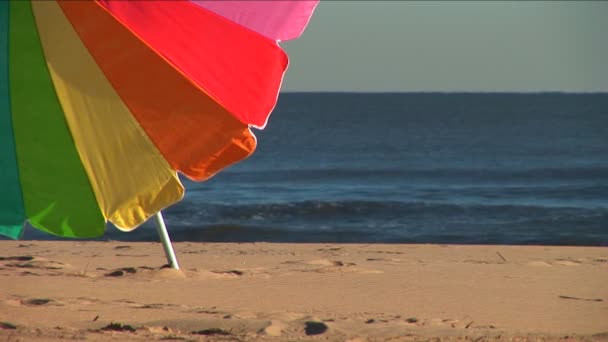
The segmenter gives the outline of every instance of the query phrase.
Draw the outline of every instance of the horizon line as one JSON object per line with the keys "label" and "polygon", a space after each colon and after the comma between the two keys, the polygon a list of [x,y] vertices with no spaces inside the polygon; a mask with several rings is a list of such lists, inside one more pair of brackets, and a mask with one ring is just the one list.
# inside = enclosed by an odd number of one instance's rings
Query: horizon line
{"label": "horizon line", "polygon": [[531,94],[529,95],[538,94],[561,94],[584,95],[608,95],[608,90],[604,91],[572,91],[554,90],[532,91],[477,91],[473,90],[435,91],[422,90],[418,91],[398,90],[391,90],[387,91],[379,90],[364,90],[366,91],[358,90],[281,90],[280,93],[313,93],[317,94],[322,93],[334,94],[338,93],[343,94],[416,94]]}

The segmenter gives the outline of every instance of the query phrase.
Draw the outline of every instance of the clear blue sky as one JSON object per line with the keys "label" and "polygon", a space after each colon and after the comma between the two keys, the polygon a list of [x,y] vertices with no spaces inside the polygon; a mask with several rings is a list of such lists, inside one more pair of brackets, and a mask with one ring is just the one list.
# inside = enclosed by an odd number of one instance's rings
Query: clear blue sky
{"label": "clear blue sky", "polygon": [[321,0],[305,33],[300,39],[282,44],[290,56],[290,67],[283,84],[283,91],[569,91],[580,92],[597,91],[608,92],[608,1],[501,1],[351,1]]}

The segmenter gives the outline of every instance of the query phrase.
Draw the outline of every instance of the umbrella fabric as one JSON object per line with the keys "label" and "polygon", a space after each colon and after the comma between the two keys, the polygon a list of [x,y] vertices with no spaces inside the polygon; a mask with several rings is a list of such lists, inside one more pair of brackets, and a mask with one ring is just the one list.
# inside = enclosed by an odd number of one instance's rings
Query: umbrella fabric
{"label": "umbrella fabric", "polygon": [[[194,180],[205,180],[224,168],[249,156],[255,150],[256,140],[249,127],[264,127],[275,104],[288,61],[287,54],[276,44],[279,39],[297,38],[309,19],[318,1],[300,1],[304,5],[288,6],[282,1],[227,1],[218,6],[205,1],[67,1],[0,1],[0,189],[0,234],[13,238],[21,236],[24,221],[45,232],[64,237],[94,237],[104,234],[106,220],[125,232],[134,229],[155,213],[180,200],[185,193],[176,171]],[[273,25],[259,27],[265,21]]]}
{"label": "umbrella fabric", "polygon": [[193,2],[199,6],[206,8],[265,36],[274,40],[281,41],[296,39],[301,35],[308,23],[318,1],[270,0],[223,1],[211,0],[193,0]]}

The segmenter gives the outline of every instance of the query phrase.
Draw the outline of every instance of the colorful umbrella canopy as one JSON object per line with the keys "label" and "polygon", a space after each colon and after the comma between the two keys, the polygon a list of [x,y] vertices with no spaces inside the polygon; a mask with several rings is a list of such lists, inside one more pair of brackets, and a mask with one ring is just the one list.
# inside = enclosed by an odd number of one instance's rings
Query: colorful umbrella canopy
{"label": "colorful umbrella canopy", "polygon": [[22,1],[0,1],[0,190],[0,234],[13,238],[21,236],[24,221],[45,232],[64,237],[94,237],[103,235],[107,220],[123,231],[133,230],[154,214],[180,200],[185,192],[176,172],[196,181],[205,180],[224,168],[249,156],[256,147],[256,139],[249,127],[264,128],[275,103],[289,59],[277,41],[298,38],[307,24],[319,0],[219,1],[184,0],[142,1],[108,0]]}

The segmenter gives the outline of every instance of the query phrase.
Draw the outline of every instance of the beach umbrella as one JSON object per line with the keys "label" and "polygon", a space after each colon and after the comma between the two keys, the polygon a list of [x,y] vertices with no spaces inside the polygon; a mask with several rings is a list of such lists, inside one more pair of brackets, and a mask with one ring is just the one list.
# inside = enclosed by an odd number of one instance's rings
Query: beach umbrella
{"label": "beach umbrella", "polygon": [[224,168],[249,156],[255,150],[256,140],[250,128],[264,128],[276,102],[289,59],[277,42],[297,38],[308,22],[318,1],[283,1],[109,0],[21,1],[0,1],[0,198],[0,234],[16,239],[20,237],[26,221],[39,230],[62,237],[87,238],[103,236],[107,220],[123,231],[131,231],[155,215],[170,265],[177,266],[160,211],[182,199],[185,193],[177,172],[195,181],[206,180]]}

